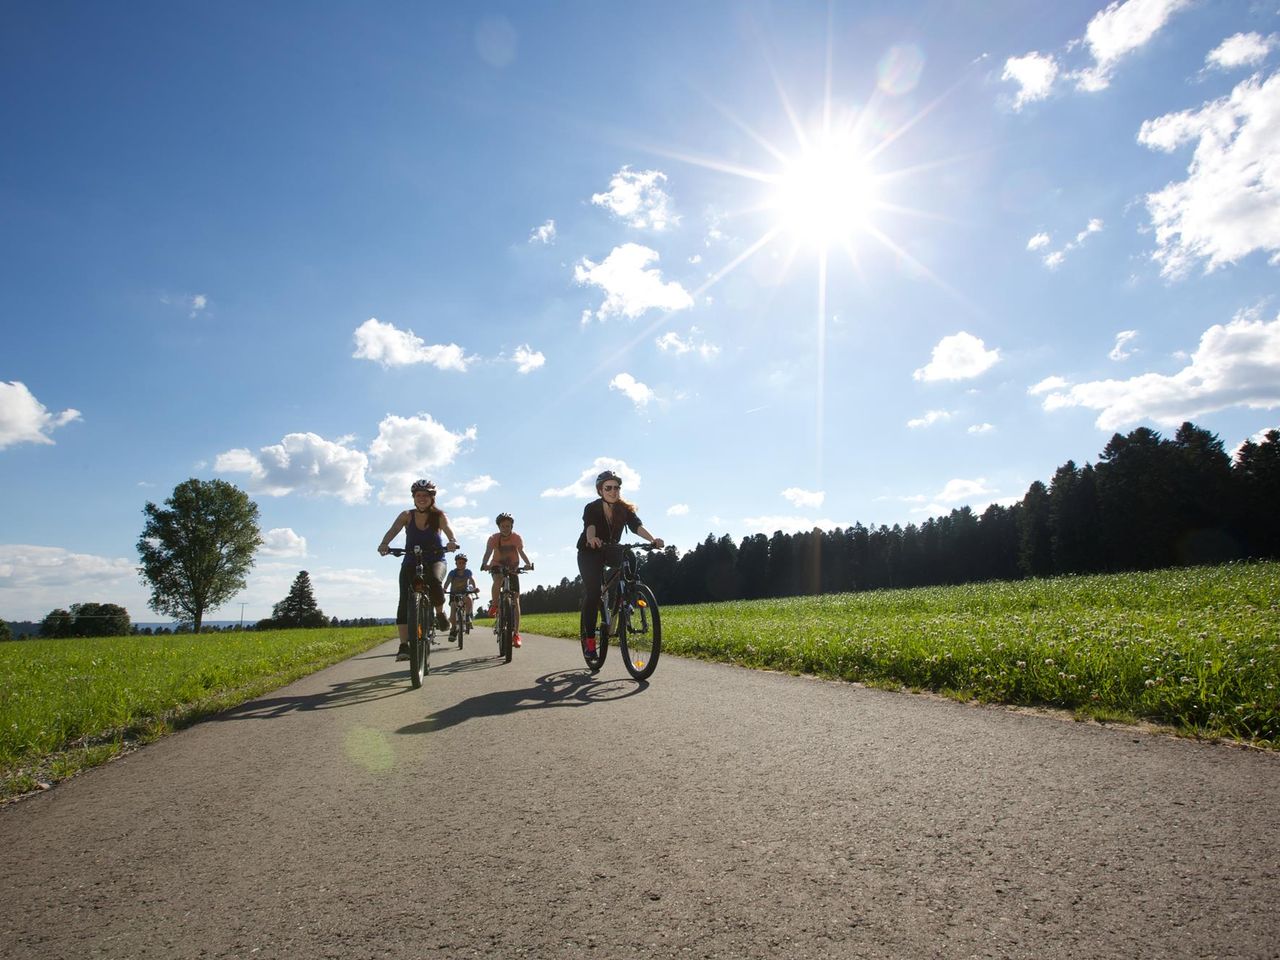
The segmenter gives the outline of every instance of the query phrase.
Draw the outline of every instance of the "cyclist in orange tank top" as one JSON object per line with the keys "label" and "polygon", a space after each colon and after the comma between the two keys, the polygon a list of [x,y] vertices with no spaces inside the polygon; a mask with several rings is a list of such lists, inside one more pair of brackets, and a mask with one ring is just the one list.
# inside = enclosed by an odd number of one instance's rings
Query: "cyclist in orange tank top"
{"label": "cyclist in orange tank top", "polygon": [[[514,521],[512,515],[503,512],[496,519],[499,532],[489,537],[481,566],[481,570],[489,570],[493,575],[493,582],[489,615],[496,616],[498,599],[501,583],[501,574],[491,569],[502,564],[514,571],[522,564],[532,566],[524,550],[522,538],[513,531]],[[513,646],[522,646],[519,632],[520,614],[518,573],[512,572],[511,579],[516,595]]]}

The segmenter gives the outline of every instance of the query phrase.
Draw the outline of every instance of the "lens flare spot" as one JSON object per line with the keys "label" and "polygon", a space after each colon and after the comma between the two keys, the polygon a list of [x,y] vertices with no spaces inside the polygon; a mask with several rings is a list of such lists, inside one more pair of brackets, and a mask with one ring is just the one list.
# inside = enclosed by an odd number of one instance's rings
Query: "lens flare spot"
{"label": "lens flare spot", "polygon": [[889,95],[900,96],[910,92],[918,85],[926,59],[919,47],[913,44],[899,44],[891,47],[880,60],[877,67],[877,82],[880,90]]}
{"label": "lens flare spot", "polygon": [[364,726],[357,726],[348,731],[344,745],[344,752],[349,760],[371,772],[379,773],[390,770],[394,763],[393,752],[384,731]]}

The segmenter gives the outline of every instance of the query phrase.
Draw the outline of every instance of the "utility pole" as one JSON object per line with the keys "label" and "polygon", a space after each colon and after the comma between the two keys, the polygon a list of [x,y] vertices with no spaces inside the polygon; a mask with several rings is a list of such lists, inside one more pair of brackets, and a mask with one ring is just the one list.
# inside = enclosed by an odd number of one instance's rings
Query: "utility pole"
{"label": "utility pole", "polygon": [[243,630],[244,614],[244,609],[246,605],[246,602],[240,602],[241,609],[240,624],[240,629]]}

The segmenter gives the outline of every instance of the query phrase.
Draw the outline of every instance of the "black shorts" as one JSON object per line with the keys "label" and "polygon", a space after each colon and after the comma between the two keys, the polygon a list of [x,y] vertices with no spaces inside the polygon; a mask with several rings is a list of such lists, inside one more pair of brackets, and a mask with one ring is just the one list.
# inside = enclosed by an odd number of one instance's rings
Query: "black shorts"
{"label": "black shorts", "polygon": [[[512,571],[509,575],[513,591],[518,596],[520,592],[519,574]],[[496,584],[501,585],[501,574],[496,571],[489,571],[493,574]]]}

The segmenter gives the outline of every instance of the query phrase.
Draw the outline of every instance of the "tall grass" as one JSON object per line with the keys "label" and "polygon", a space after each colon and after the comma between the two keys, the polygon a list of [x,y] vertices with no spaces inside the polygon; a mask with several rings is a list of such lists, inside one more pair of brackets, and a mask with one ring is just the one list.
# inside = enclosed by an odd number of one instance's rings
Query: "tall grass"
{"label": "tall grass", "polygon": [[[983,701],[1062,707],[1104,719],[1156,721],[1195,735],[1235,738],[1280,747],[1280,563],[1259,563],[1135,573],[662,608],[664,650],[680,655],[876,684],[926,689]],[[578,635],[576,614],[524,616],[523,630],[572,637]]]}
{"label": "tall grass", "polygon": [[130,741],[144,741],[245,700],[378,644],[394,633],[392,626],[189,635],[82,639],[34,639],[0,644],[0,773],[3,777],[3,795],[12,795],[113,756]]}

